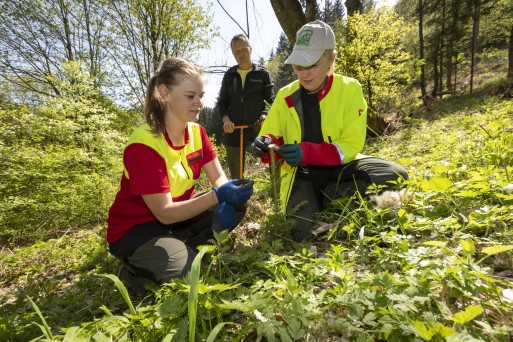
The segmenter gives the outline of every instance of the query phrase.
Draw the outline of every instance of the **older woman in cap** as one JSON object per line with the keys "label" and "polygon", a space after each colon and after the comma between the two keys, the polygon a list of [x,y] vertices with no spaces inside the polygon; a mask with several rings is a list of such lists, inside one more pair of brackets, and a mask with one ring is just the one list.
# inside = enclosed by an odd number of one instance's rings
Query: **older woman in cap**
{"label": "older woman in cap", "polygon": [[375,184],[390,187],[400,178],[407,179],[408,175],[404,168],[396,164],[377,158],[365,156],[360,153],[364,146],[366,134],[367,106],[360,83],[355,79],[333,73],[336,55],[334,34],[330,26],[318,20],[305,25],[297,32],[295,45],[291,54],[284,63],[292,64],[297,80],[280,89],[259,133],[251,147],[252,152],[264,162],[270,162],[269,145],[276,150],[275,156],[281,165],[280,201],[282,209],[289,220],[294,220],[293,238],[298,241],[312,238],[315,214],[323,210],[330,200],[343,196],[351,196],[359,191],[364,197],[368,185]]}

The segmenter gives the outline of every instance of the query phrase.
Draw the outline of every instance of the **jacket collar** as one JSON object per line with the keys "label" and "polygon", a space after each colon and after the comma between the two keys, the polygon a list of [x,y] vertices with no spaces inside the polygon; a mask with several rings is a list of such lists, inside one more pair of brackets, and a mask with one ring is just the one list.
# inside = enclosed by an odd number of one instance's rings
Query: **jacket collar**
{"label": "jacket collar", "polygon": [[[236,73],[239,66],[238,65],[234,65],[228,69],[226,73]],[[257,65],[254,63],[252,63],[252,71],[258,71],[264,69],[258,65]]]}
{"label": "jacket collar", "polygon": [[328,76],[325,86],[319,89],[318,92],[318,97],[319,101],[323,100],[326,97],[330,90],[332,86],[334,77],[333,74]]}

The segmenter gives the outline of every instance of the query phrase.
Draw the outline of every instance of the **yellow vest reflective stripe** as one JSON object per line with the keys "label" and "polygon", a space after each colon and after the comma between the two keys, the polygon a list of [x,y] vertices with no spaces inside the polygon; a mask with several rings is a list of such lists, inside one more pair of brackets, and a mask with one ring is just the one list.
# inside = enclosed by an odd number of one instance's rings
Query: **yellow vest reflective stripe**
{"label": "yellow vest reflective stripe", "polygon": [[[169,145],[163,133],[156,136],[152,133],[148,124],[143,124],[135,130],[128,141],[127,146],[131,144],[138,143],[146,145],[156,151],[165,161],[170,189],[173,199],[180,199],[185,194],[192,191],[198,180],[194,178],[193,172],[189,164],[195,160],[202,157],[202,143],[200,127],[197,123],[187,123],[188,140],[183,148],[179,150],[174,149]],[[129,172],[124,168],[124,174],[129,179]]]}

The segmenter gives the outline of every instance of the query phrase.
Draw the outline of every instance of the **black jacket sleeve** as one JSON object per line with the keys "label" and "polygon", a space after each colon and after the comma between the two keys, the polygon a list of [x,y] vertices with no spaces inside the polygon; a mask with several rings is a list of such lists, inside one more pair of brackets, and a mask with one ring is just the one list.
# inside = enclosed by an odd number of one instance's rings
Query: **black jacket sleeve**
{"label": "black jacket sleeve", "polygon": [[227,73],[225,73],[223,77],[220,91],[218,97],[217,102],[217,106],[219,110],[219,114],[222,119],[225,115],[228,115],[228,109],[230,100],[230,96],[228,90],[228,80]]}

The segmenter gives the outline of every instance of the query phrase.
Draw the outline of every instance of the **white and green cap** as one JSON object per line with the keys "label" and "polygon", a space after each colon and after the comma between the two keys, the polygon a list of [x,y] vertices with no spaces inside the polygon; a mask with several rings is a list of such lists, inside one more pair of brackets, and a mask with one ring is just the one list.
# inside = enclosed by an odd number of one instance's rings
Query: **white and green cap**
{"label": "white and green cap", "polygon": [[291,64],[306,67],[313,65],[320,59],[325,50],[335,48],[335,36],[330,26],[319,20],[305,24],[296,34],[296,41],[292,52],[285,62],[285,64]]}

